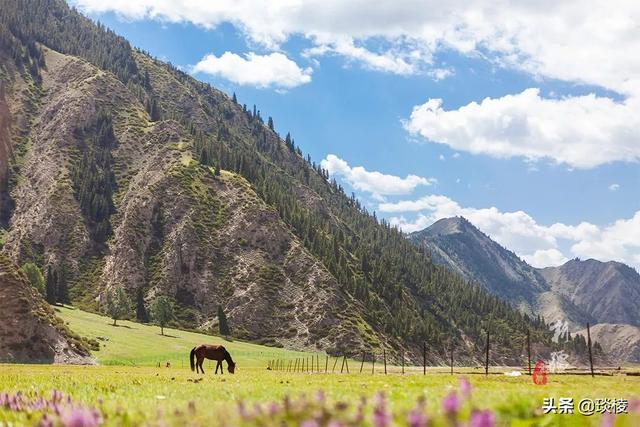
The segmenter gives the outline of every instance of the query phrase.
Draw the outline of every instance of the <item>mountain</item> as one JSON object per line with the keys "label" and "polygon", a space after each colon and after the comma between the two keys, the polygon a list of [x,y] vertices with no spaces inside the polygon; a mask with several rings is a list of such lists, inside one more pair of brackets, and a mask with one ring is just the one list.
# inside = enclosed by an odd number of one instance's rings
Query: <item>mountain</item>
{"label": "mountain", "polygon": [[428,250],[436,263],[445,265],[462,275],[467,279],[477,282],[490,292],[507,300],[526,312],[531,313],[537,305],[537,296],[551,289],[537,270],[520,259],[512,252],[500,246],[463,217],[442,218],[422,231],[412,233],[408,236],[412,242]]}
{"label": "mountain", "polygon": [[177,303],[175,326],[207,329],[216,325],[218,306],[223,309],[235,336],[274,345],[352,354],[386,347],[395,352],[405,348],[417,359],[426,340],[431,361],[440,360],[443,349],[454,341],[463,357],[476,358],[484,344],[485,329],[494,328],[495,361],[519,356],[525,329],[531,329],[540,343],[550,342],[542,324],[531,321],[494,296],[468,284],[461,276],[433,263],[425,252],[408,242],[400,231],[370,214],[309,157],[305,158],[289,133],[284,139],[276,132],[272,117],[265,122],[262,113],[173,67],[131,47],[125,39],[87,19],[59,0],[5,0],[0,11],[0,77],[3,89],[0,104],[0,184],[1,252],[20,265],[28,261],[58,276],[60,297],[88,310],[100,311],[99,301],[106,291],[121,286],[135,302],[141,318],[156,295],[167,295]]}
{"label": "mountain", "polygon": [[536,269],[494,241],[462,217],[440,219],[428,228],[409,234],[409,240],[430,253],[435,263],[445,265],[494,294],[506,300],[527,314],[543,317],[547,323],[566,322],[570,331],[578,333],[589,323],[593,326],[600,344],[614,357],[623,357],[623,360],[640,361],[640,336],[638,330],[640,315],[640,275],[633,269],[619,262],[602,262],[591,259],[583,261],[577,259],[571,260],[561,266]]}
{"label": "mountain", "polygon": [[[619,362],[640,362],[640,327],[623,324],[612,324],[602,323],[590,327],[591,340],[599,342],[603,348],[606,349],[611,359]],[[581,335],[586,338],[587,334],[586,328],[575,332],[575,335]]]}
{"label": "mountain", "polygon": [[541,274],[552,287],[555,293],[562,295],[568,298],[577,306],[587,312],[601,323],[616,323],[640,326],[640,276],[637,271],[626,265],[618,262],[603,262],[592,259],[585,260],[573,259],[558,267],[550,267],[539,270]]}
{"label": "mountain", "polygon": [[62,363],[89,364],[93,363],[86,345],[80,338],[73,334],[55,314],[53,309],[45,302],[14,264],[4,256],[0,256],[0,299],[2,306],[0,313],[0,362],[39,363]]}

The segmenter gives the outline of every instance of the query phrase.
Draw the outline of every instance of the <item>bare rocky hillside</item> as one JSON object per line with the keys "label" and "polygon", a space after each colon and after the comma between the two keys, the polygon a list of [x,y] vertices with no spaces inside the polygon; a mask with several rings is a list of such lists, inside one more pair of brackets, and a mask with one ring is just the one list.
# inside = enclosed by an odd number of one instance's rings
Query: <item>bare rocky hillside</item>
{"label": "bare rocky hillside", "polygon": [[0,256],[0,299],[2,306],[0,313],[0,362],[41,363],[59,363],[90,364],[94,363],[85,345],[78,337],[71,333],[61,320],[55,316],[53,309],[47,304],[12,262],[4,256]]}

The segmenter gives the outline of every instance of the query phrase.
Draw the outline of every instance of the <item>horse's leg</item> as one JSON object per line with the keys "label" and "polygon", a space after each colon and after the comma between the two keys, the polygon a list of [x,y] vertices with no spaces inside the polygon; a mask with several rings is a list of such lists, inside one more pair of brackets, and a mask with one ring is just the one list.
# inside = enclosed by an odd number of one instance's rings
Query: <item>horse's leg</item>
{"label": "horse's leg", "polygon": [[224,374],[222,361],[219,361],[221,372],[221,374]]}
{"label": "horse's leg", "polygon": [[206,358],[202,357],[198,360],[198,362],[200,369],[201,373],[203,374],[205,373],[203,367],[203,363],[205,359]]}

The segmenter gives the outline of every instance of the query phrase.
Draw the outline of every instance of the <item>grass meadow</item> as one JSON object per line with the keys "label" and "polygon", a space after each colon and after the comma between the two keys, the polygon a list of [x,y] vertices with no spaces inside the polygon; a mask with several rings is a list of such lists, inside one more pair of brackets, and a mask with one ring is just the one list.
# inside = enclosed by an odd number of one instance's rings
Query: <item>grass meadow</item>
{"label": "grass meadow", "polygon": [[[335,373],[303,373],[266,370],[268,361],[275,358],[302,358],[310,355],[165,328],[165,336],[159,336],[159,328],[124,321],[117,327],[111,326],[109,318],[65,308],[58,313],[73,330],[88,338],[101,338],[101,349],[93,353],[100,366],[0,365],[0,426],[19,425],[84,426],[104,424],[109,426],[170,425],[215,426],[222,425],[273,425],[336,426],[359,425],[384,426],[390,425],[435,426],[547,425],[572,426],[592,425],[640,426],[640,413],[635,412],[640,396],[640,377],[623,375],[607,376],[549,375],[546,386],[535,385],[528,375],[510,377],[503,374],[504,369],[492,368],[493,374],[486,377],[473,369],[457,369],[453,376],[444,368],[428,368],[427,376],[422,374],[422,368],[408,368],[403,376],[397,367],[390,367],[386,376],[381,365],[376,363],[376,373],[371,375],[371,364],[366,363],[361,374],[359,361],[350,361],[350,374]],[[238,364],[236,375],[215,375],[207,363],[205,375],[194,374],[188,367],[188,350],[202,342],[223,342]],[[626,399],[630,402],[629,415],[608,416],[576,414],[578,401],[585,399]],[[542,414],[543,398],[572,397],[576,405],[574,415]],[[171,368],[164,367],[166,360],[171,362]],[[334,358],[328,366],[331,372]]]}

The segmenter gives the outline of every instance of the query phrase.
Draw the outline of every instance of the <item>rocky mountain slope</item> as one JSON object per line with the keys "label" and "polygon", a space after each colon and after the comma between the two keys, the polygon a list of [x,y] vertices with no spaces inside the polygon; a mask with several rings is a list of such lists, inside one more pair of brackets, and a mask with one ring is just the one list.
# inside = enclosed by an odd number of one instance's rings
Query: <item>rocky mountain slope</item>
{"label": "rocky mountain slope", "polygon": [[576,259],[569,261],[562,266],[536,269],[488,237],[463,217],[441,219],[426,229],[409,235],[409,239],[432,254],[434,262],[446,265],[493,293],[507,300],[528,314],[544,316],[546,323],[567,322],[570,332],[580,331],[589,323],[597,326],[599,341],[614,357],[637,357],[639,334],[629,341],[636,332],[640,314],[640,277],[634,269],[617,262],[602,262],[591,259],[583,261]]}
{"label": "rocky mountain slope", "polygon": [[541,324],[530,321],[502,301],[466,283],[462,277],[432,263],[423,251],[406,241],[402,233],[371,215],[296,146],[290,135],[281,139],[270,117],[266,124],[259,110],[239,104],[237,100],[130,46],[126,40],[79,15],[60,0],[7,0],[0,12],[0,77],[3,87],[0,155],[3,227],[0,233],[3,253],[19,264],[32,261],[44,271],[53,270],[73,303],[96,311],[106,290],[122,286],[138,304],[147,305],[159,294],[176,300],[179,326],[209,328],[215,325],[218,305],[226,312],[234,335],[275,345],[353,353],[387,347],[392,350],[406,349],[417,358],[423,341],[429,342],[429,360],[437,361],[450,341],[458,343],[462,357],[475,358],[491,319],[501,326],[494,331],[496,361],[519,356],[525,329],[532,329],[541,343],[550,341]]}
{"label": "rocky mountain slope", "polygon": [[[601,323],[590,328],[591,339],[600,343],[607,352],[610,359],[619,363],[630,362],[640,362],[640,327],[623,324],[613,324]],[[586,338],[587,334],[586,328],[575,332],[576,335],[581,335]]]}
{"label": "rocky mountain slope", "polygon": [[603,262],[592,259],[585,260],[573,259],[558,267],[550,267],[539,270],[541,274],[552,287],[555,293],[560,294],[570,299],[574,304],[590,314],[600,323],[619,323],[640,326],[640,275],[633,269],[619,262]]}
{"label": "rocky mountain slope", "polygon": [[90,364],[94,362],[89,356],[89,352],[84,342],[78,337],[71,333],[61,320],[55,316],[53,309],[43,300],[26,278],[9,259],[0,255],[0,299],[2,306],[0,313],[0,362],[41,363],[61,363]]}
{"label": "rocky mountain slope", "polygon": [[537,309],[537,301],[539,295],[551,289],[539,272],[520,259],[512,252],[504,248],[492,240],[463,217],[454,217],[441,219],[422,231],[414,232],[409,235],[410,240],[430,252],[434,262],[445,265],[462,275],[467,279],[479,283],[489,291],[504,298],[526,312],[531,313]]}

